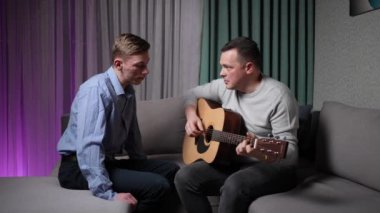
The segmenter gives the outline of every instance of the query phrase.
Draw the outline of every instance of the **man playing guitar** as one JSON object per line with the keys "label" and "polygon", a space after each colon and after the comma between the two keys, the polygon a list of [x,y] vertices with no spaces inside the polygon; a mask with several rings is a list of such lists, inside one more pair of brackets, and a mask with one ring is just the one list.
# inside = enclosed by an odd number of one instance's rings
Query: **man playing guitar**
{"label": "man playing guitar", "polygon": [[[228,42],[221,50],[220,63],[222,67],[220,74],[221,78],[191,89],[186,96],[186,114],[187,122],[185,128],[188,137],[198,138],[204,136],[210,128],[205,125],[197,109],[197,99],[202,98],[214,101],[221,104],[222,108],[228,109],[241,115],[245,123],[245,126],[249,133],[249,137],[242,140],[234,149],[235,157],[228,159],[229,164],[210,163],[203,160],[197,160],[180,169],[175,178],[176,187],[180,197],[188,213],[211,213],[211,207],[207,195],[220,195],[219,213],[228,213],[247,212],[251,202],[258,197],[291,189],[295,184],[295,168],[298,152],[297,144],[298,112],[298,104],[290,90],[283,83],[263,75],[261,71],[262,60],[260,52],[255,42],[245,37],[239,37]],[[276,138],[287,142],[286,155],[284,159],[271,163],[265,162],[257,155],[258,151],[251,142],[259,139],[272,135]],[[211,144],[206,144],[206,148],[213,148]]]}

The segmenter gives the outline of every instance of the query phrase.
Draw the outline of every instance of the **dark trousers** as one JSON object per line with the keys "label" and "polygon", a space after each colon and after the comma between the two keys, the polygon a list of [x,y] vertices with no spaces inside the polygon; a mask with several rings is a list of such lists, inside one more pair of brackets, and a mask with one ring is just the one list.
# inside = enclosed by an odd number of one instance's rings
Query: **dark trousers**
{"label": "dark trousers", "polygon": [[[158,160],[129,160],[106,160],[105,163],[110,179],[113,184],[113,190],[117,192],[129,192],[139,201],[135,212],[164,212],[163,205],[170,199],[176,199],[176,191],[173,183],[175,175],[179,168],[176,164],[170,162]],[[88,185],[87,181],[80,171],[77,161],[74,160],[62,159],[61,165],[59,171],[59,180],[62,187],[70,189],[88,189]]]}
{"label": "dark trousers", "polygon": [[253,200],[261,196],[288,190],[295,186],[296,180],[295,171],[293,166],[282,165],[281,163],[270,164],[259,162],[253,162],[248,165],[238,164],[227,166],[218,166],[208,164],[202,161],[198,161],[179,170],[175,178],[175,184],[180,198],[188,213],[211,213],[212,210],[209,202],[207,196],[216,195],[220,195],[219,209],[219,213],[246,213],[250,204]]}

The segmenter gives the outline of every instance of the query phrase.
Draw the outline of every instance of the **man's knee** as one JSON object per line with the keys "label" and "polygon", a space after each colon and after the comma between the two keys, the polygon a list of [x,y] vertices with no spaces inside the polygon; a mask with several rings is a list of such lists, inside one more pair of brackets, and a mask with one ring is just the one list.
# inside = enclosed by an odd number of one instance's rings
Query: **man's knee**
{"label": "man's knee", "polygon": [[240,179],[238,178],[234,178],[234,176],[229,176],[231,177],[227,178],[220,190],[221,194],[225,194],[229,196],[234,196],[236,197],[241,195],[244,189],[244,185]]}
{"label": "man's knee", "polygon": [[182,188],[194,189],[198,188],[198,184],[195,172],[189,167],[184,167],[180,169],[176,174],[174,181],[176,188],[180,190]]}
{"label": "man's knee", "polygon": [[189,173],[186,168],[187,167],[183,168],[182,168],[179,170],[177,172],[174,179],[174,184],[175,182],[176,187],[180,186],[187,182],[188,177],[189,175]]}
{"label": "man's knee", "polygon": [[166,178],[161,177],[157,177],[150,185],[149,189],[151,197],[155,197],[157,198],[164,197],[172,191],[172,188],[169,182]]}

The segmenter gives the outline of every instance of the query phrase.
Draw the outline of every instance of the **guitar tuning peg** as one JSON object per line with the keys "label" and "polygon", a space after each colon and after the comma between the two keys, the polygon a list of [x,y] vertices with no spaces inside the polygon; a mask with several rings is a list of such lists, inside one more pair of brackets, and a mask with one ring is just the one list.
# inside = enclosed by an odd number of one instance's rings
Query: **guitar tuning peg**
{"label": "guitar tuning peg", "polygon": [[272,138],[273,136],[273,134],[269,133],[268,133],[267,137]]}

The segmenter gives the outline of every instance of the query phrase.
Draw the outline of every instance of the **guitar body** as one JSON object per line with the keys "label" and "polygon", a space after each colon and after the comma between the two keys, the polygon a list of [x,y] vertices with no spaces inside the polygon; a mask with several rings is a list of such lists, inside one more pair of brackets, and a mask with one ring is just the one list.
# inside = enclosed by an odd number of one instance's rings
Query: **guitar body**
{"label": "guitar body", "polygon": [[[235,146],[230,144],[222,143],[212,140],[206,136],[202,135],[195,137],[190,137],[186,133],[183,144],[183,159],[186,165],[192,163],[198,160],[202,160],[208,163],[221,162],[229,159],[235,152]],[[221,108],[219,104],[202,98],[198,100],[198,107],[197,105],[198,115],[202,121],[205,129],[210,129],[239,134],[245,134],[245,129],[244,122],[240,115],[231,111]]]}

